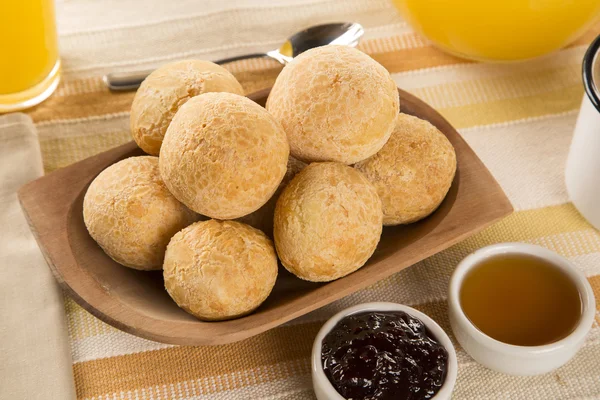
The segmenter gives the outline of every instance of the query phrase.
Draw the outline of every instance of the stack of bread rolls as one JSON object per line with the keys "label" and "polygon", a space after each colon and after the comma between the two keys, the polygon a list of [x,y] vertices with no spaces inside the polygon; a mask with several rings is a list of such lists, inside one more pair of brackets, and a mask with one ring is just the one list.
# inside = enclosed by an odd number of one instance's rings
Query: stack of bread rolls
{"label": "stack of bread rolls", "polygon": [[453,147],[442,133],[426,121],[399,112],[399,96],[394,81],[384,67],[357,49],[341,46],[325,46],[306,51],[283,68],[272,89],[264,108],[245,97],[240,83],[226,69],[206,61],[182,61],[159,68],[145,80],[135,96],[131,112],[131,131],[135,142],[150,156],[134,157],[120,161],[100,173],[91,184],[84,198],[84,221],[91,236],[113,260],[127,267],[143,270],[163,269],[166,290],[180,307],[201,320],[214,321],[241,317],[257,309],[270,295],[277,279],[278,261],[300,279],[322,283],[343,277],[362,267],[376,250],[384,225],[410,224],[431,214],[445,198],[456,172],[456,158]]}

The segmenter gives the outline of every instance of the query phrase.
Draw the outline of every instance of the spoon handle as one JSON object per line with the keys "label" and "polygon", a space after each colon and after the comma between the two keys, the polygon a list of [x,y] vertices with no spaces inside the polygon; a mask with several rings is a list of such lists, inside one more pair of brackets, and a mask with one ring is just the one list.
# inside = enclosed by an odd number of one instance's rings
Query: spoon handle
{"label": "spoon handle", "polygon": [[268,57],[270,56],[266,53],[256,53],[252,54],[249,54],[222,59],[213,62],[220,65],[221,65],[241,60],[255,58]]}
{"label": "spoon handle", "polygon": [[114,72],[112,72],[107,74],[103,76],[103,81],[108,88],[112,91],[129,91],[137,89],[141,84],[146,77],[153,71],[151,70],[147,70],[145,71]]}
{"label": "spoon handle", "polygon": [[[116,72],[112,72],[104,75],[103,80],[107,87],[112,91],[129,91],[137,89],[143,81],[153,70],[146,70],[144,71]],[[266,57],[271,57],[265,53],[253,53],[255,54],[250,54],[217,60],[215,63],[220,65],[236,61],[253,58]]]}

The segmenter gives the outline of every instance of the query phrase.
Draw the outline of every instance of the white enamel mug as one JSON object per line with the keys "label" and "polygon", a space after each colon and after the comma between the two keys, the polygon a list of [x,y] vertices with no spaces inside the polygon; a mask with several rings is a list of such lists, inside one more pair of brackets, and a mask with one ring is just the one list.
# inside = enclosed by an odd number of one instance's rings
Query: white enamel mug
{"label": "white enamel mug", "polygon": [[580,112],[577,121],[568,157],[565,173],[566,186],[570,199],[578,210],[596,229],[600,229],[600,88],[600,35],[592,43],[584,57],[582,72],[585,91]]}

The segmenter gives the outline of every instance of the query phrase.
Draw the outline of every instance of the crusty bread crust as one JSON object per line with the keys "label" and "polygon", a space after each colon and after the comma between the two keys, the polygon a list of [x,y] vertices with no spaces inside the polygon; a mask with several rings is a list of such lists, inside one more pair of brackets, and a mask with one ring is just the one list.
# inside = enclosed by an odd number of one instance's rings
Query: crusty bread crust
{"label": "crusty bread crust", "polygon": [[161,270],[166,247],[170,239],[175,233],[197,220],[198,216],[178,201],[167,189],[159,174],[158,158],[149,156],[128,158],[110,166],[100,173],[91,184],[85,195],[83,205],[83,215],[85,224],[91,236],[113,260],[130,268],[144,270]]}
{"label": "crusty bread crust", "polygon": [[134,98],[131,109],[130,120],[130,127],[133,138],[140,148],[150,155],[158,156],[165,133],[173,117],[180,107],[192,97],[209,92],[228,92],[243,95],[244,93],[241,85],[231,73],[222,67],[209,61],[195,60],[187,60],[168,64],[159,68],[153,72],[143,81]]}
{"label": "crusty bread crust", "polygon": [[305,52],[286,65],[278,76],[267,101],[266,108],[282,125],[287,133],[292,156],[304,162],[323,161],[335,161],[347,164],[352,164],[372,156],[383,147],[392,132],[399,109],[399,95],[395,83],[386,69],[367,55],[358,50],[345,46],[323,46]]}
{"label": "crusty bread crust", "polygon": [[183,309],[202,320],[224,320],[243,316],[255,310],[269,295],[276,281],[278,270],[277,258],[271,240],[258,230],[236,221],[223,221],[209,220],[202,222],[198,222],[177,233],[169,243],[165,257],[164,272],[165,287],[172,298]]}
{"label": "crusty bread crust", "polygon": [[360,268],[373,253],[379,241],[382,230],[382,215],[381,202],[374,186],[359,171],[340,163],[327,162],[311,164],[300,172],[285,188],[277,201],[274,222],[274,236],[277,252],[284,267],[301,279],[320,282],[338,279]]}
{"label": "crusty bread crust", "polygon": [[413,116],[401,113],[399,117],[394,131],[385,146],[374,156],[355,165],[375,186],[383,204],[384,225],[408,224],[424,218],[436,210],[445,197],[453,181],[457,164],[454,148],[442,132],[430,123]]}
{"label": "crusty bread crust", "polygon": [[289,153],[289,147],[285,133],[279,123],[262,107],[245,97],[229,93],[206,93],[191,99],[177,112],[165,136],[159,159],[160,171],[165,183],[173,195],[192,210],[212,218],[221,219],[235,219],[253,212],[265,204],[275,192],[286,172]]}

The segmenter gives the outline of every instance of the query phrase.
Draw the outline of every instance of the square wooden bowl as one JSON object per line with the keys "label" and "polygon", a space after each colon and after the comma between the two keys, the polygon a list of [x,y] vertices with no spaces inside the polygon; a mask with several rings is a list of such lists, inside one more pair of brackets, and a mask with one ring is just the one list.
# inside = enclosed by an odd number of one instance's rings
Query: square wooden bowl
{"label": "square wooden bowl", "polygon": [[[121,266],[108,257],[89,235],[83,222],[82,209],[83,198],[89,184],[105,168],[122,159],[144,153],[132,142],[113,149],[49,174],[22,187],[19,192],[19,198],[32,230],[54,275],[64,289],[84,308],[102,320],[122,330],[141,337],[165,343],[184,345],[215,345],[241,340],[275,327],[370,285],[442,250],[479,231],[512,212],[512,206],[500,187],[490,173],[458,133],[439,113],[417,98],[399,89],[402,112],[428,120],[446,135],[456,150],[458,169],[450,191],[441,206],[430,217],[411,225],[384,228],[382,237],[376,252],[363,268],[345,277],[329,283],[312,283],[300,280],[281,268],[274,290],[266,302],[250,315],[234,320],[219,322],[202,322],[177,307],[164,288],[161,271],[143,272]],[[262,105],[266,102],[269,89],[248,96]]]}

